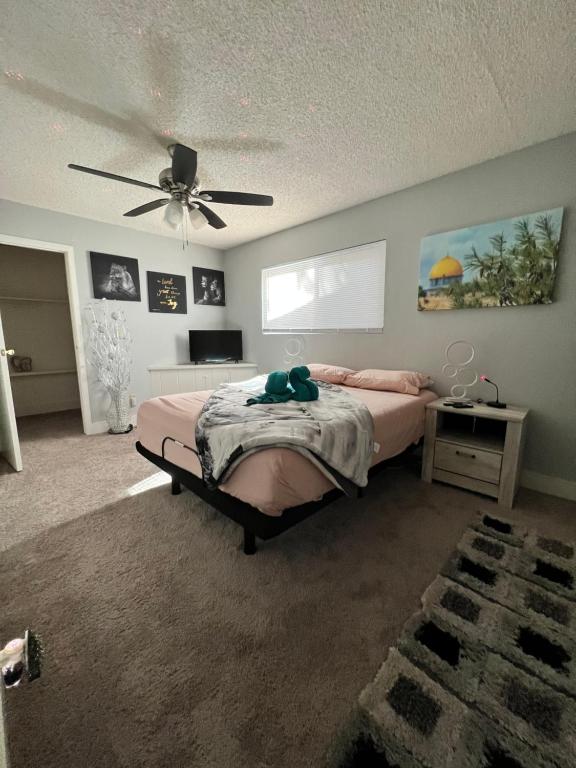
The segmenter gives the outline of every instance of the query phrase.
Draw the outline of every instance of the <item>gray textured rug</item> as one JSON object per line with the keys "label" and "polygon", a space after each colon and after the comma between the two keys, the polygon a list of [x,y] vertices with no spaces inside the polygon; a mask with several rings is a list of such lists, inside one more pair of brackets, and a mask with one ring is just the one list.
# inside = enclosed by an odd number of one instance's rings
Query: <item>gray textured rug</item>
{"label": "gray textured rug", "polygon": [[456,550],[422,598],[422,609],[409,620],[374,681],[360,695],[357,710],[333,750],[331,763],[342,768],[366,768],[372,766],[403,768],[570,768],[576,765],[576,546],[563,541],[541,537],[517,524],[482,513],[464,534]]}

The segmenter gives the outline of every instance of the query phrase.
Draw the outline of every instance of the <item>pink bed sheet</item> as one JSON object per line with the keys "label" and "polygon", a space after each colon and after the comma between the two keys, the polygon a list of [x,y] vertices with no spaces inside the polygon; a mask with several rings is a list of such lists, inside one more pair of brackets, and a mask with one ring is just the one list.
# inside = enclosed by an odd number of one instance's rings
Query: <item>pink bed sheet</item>
{"label": "pink bed sheet", "polygon": [[[279,516],[284,509],[318,499],[334,487],[328,478],[311,462],[302,455],[287,448],[270,448],[253,454],[238,465],[226,482],[220,486],[221,490],[250,504],[269,516]],[[362,401],[371,412],[374,422],[374,439],[378,449],[374,454],[373,465],[399,454],[424,434],[425,405],[438,397],[431,390],[422,390],[418,396],[389,392],[343,387],[352,396]],[[137,427],[141,444],[155,454],[162,456],[162,441],[168,436],[191,448],[195,448],[195,425],[203,405],[212,392],[203,391],[154,398],[142,403],[138,412]],[[167,439],[163,455],[167,460],[201,477],[201,468],[195,453]]]}

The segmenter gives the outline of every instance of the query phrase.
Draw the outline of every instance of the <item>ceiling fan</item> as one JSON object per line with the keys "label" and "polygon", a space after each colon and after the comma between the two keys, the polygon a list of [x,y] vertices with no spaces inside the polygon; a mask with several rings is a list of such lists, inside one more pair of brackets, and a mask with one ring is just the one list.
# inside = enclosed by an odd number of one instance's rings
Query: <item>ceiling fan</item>
{"label": "ceiling fan", "polygon": [[197,152],[181,144],[174,144],[167,147],[172,159],[171,167],[160,171],[158,185],[151,184],[122,176],[74,164],[67,165],[72,169],[126,183],[164,192],[171,196],[144,204],[123,214],[127,217],[137,217],[166,205],[164,220],[175,229],[183,221],[184,209],[188,211],[191,223],[197,229],[207,223],[214,228],[219,229],[226,227],[226,223],[213,211],[205,205],[205,202],[242,205],[272,206],[274,200],[271,196],[239,192],[211,191],[201,189],[197,175]]}

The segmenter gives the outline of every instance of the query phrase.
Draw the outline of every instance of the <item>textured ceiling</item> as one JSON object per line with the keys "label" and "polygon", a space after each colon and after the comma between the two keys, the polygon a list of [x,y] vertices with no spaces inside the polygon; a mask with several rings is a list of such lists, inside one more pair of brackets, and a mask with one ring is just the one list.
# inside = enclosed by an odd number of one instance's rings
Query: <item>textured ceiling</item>
{"label": "textured ceiling", "polygon": [[155,198],[155,192],[69,171],[65,164],[73,162],[156,183],[158,172],[170,162],[164,147],[175,139],[198,150],[200,180],[206,188],[273,194],[274,208],[212,206],[229,224],[221,232],[207,228],[193,234],[193,240],[223,249],[576,129],[576,4],[571,0],[121,0],[4,0],[0,30],[1,140],[0,197],[143,230],[172,234],[157,211],[138,219],[124,220],[121,213]]}

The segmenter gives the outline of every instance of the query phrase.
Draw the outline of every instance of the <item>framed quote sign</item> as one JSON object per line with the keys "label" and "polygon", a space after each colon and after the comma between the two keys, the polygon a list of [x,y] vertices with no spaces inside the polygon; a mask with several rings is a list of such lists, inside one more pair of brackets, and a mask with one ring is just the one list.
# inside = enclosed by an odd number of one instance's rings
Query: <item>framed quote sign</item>
{"label": "framed quote sign", "polygon": [[187,314],[186,282],[184,276],[165,273],[147,271],[147,276],[149,311],[152,312],[176,314]]}

